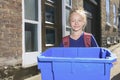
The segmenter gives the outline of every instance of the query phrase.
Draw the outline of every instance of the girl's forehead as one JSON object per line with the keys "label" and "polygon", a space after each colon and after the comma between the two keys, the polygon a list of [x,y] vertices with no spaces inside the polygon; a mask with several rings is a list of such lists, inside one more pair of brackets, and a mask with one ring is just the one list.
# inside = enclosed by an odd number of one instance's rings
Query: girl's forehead
{"label": "girl's forehead", "polygon": [[80,13],[74,12],[72,12],[71,15],[75,15]]}
{"label": "girl's forehead", "polygon": [[75,15],[78,16],[82,16],[82,14],[80,13],[74,12],[69,15],[73,16]]}

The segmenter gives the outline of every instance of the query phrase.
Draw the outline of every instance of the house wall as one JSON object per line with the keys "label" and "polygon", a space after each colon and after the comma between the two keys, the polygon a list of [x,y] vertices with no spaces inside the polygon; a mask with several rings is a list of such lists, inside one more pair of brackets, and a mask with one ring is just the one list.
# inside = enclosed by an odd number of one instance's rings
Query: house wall
{"label": "house wall", "polygon": [[23,80],[27,77],[34,76],[32,75],[38,74],[38,71],[37,66],[35,66],[28,68],[22,68],[22,0],[0,0],[0,80]]}
{"label": "house wall", "polygon": [[108,43],[107,45],[107,38],[110,37],[110,40],[111,44],[114,44],[114,37],[118,37],[117,33],[118,35],[118,29],[116,24],[116,29],[115,26],[113,24],[113,14],[114,16],[113,11],[113,5],[115,2],[116,6],[116,11],[117,11],[116,15],[118,13],[119,1],[120,0],[110,0],[110,25],[106,24],[106,4],[105,0],[101,0],[101,42],[102,40],[101,46],[107,47]]}
{"label": "house wall", "polygon": [[11,59],[12,60],[18,59],[20,57],[21,59],[22,53],[22,3],[21,5],[22,1],[21,3],[22,0],[1,0],[0,3],[0,59],[4,59],[2,58],[6,59],[4,63],[2,64],[6,64],[11,65],[8,62],[10,61],[12,65],[13,63],[14,65],[14,60],[12,63]]}
{"label": "house wall", "polygon": [[[4,80],[8,79],[6,80],[11,80],[16,76],[12,76],[18,71],[21,70],[22,56],[22,0],[0,0],[0,80],[4,79]],[[17,80],[19,80],[18,78]]]}

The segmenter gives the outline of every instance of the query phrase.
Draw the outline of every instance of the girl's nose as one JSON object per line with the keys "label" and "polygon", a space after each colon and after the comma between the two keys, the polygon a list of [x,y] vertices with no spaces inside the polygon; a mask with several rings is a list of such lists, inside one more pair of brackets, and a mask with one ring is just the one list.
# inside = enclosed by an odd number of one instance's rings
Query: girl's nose
{"label": "girl's nose", "polygon": [[78,24],[78,21],[76,19],[75,24]]}

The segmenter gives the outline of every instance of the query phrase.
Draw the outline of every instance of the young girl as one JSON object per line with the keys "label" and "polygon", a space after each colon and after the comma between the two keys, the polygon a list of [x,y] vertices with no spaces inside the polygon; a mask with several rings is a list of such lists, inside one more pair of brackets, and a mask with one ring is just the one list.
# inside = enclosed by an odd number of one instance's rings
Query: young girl
{"label": "young girl", "polygon": [[69,35],[64,37],[60,45],[62,47],[98,47],[98,45],[93,35],[89,33],[84,32],[84,29],[87,23],[87,21],[86,17],[87,19],[85,11],[82,9],[75,9],[73,10],[72,10],[69,16],[69,21],[72,31],[73,32]]}

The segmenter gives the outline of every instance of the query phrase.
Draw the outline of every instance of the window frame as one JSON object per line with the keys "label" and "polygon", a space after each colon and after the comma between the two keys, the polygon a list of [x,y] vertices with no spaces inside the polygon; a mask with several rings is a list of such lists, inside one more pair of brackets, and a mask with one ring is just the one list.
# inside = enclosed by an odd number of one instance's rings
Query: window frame
{"label": "window frame", "polygon": [[72,9],[72,0],[71,1],[71,5],[66,4],[66,0],[62,0],[62,35],[63,37],[69,35],[71,32],[70,26],[67,26],[66,23],[67,23],[66,20],[66,9],[69,8],[67,9]]}
{"label": "window frame", "polygon": [[[56,4],[58,3],[54,4],[56,3],[50,0],[45,0],[45,1],[44,5],[45,3],[44,8],[45,8],[44,11],[44,17],[46,17],[45,13],[46,13],[46,7],[49,6],[49,7],[53,8],[54,12],[54,21],[52,22],[46,20],[46,18],[45,18],[43,22],[44,26],[43,25],[44,29],[42,30],[46,32],[43,33],[45,37],[43,37],[44,39],[45,40],[43,46],[44,44],[45,50],[47,46],[48,47],[54,47],[56,45],[57,41],[56,42],[57,37],[56,39],[57,35],[56,37],[57,30],[56,32],[57,28],[56,30],[57,26],[56,28],[56,18],[57,20],[56,15]],[[54,44],[50,43],[46,43],[46,38],[47,40],[46,36],[47,38],[46,31],[48,29],[53,29],[55,32],[55,43]]]}
{"label": "window frame", "polygon": [[[26,67],[24,68],[33,66],[37,65],[37,58],[38,54],[42,52],[42,45],[41,42],[42,44],[41,39],[41,0],[38,0],[38,21],[29,20],[25,19],[25,10],[24,7],[25,7],[24,3],[25,5],[24,0],[22,0],[22,14],[23,12],[22,17],[22,67]],[[30,52],[25,52],[25,23],[27,23],[36,24],[37,26],[37,38],[38,40],[37,39],[38,43],[37,41],[38,45],[38,51]]]}

